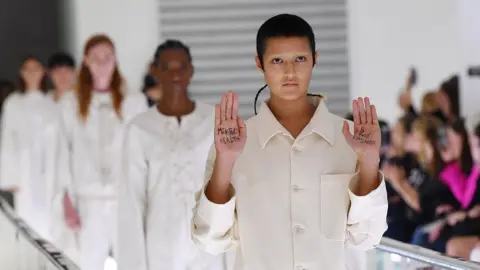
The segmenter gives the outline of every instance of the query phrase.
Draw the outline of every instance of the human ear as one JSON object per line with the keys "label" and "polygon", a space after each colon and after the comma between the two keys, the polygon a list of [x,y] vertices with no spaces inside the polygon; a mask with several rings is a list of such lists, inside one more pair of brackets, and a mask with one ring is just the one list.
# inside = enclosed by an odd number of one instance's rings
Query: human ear
{"label": "human ear", "polygon": [[256,56],[255,59],[257,69],[261,72],[264,73],[264,70],[261,63],[259,56]]}

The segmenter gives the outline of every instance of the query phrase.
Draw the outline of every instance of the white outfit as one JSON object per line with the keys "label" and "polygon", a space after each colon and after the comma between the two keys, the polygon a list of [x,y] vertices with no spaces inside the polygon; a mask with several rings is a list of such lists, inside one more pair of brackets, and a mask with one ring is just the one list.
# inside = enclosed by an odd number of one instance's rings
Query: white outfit
{"label": "white outfit", "polygon": [[191,210],[195,205],[195,194],[203,184],[203,176],[209,149],[213,141],[213,132],[214,110],[211,106],[197,102],[195,110],[190,114],[182,117],[180,123],[176,117],[162,115],[155,106],[134,119],[128,126],[123,157],[123,178],[120,185],[119,209],[118,254],[117,264],[119,270],[217,270],[224,269],[224,256],[213,256],[202,251],[191,241],[190,230],[192,214]]}
{"label": "white outfit", "polygon": [[480,262],[480,247],[477,247],[473,249],[470,256],[470,260],[476,262]]}
{"label": "white outfit", "polygon": [[[63,196],[67,190],[77,208],[80,216],[81,230],[75,235],[80,251],[78,263],[82,269],[97,270],[103,269],[104,264],[109,252],[115,249],[116,231],[116,205],[121,149],[124,130],[127,122],[135,116],[147,109],[144,99],[141,95],[126,96],[121,106],[121,119],[115,111],[109,93],[93,92],[86,120],[82,120],[79,115],[76,94],[68,92],[64,94],[60,100],[61,114],[61,120],[59,124],[59,144],[56,150],[57,156],[57,173],[55,183],[55,195],[52,199],[56,208],[55,212],[63,214]],[[71,247],[72,236],[57,235],[56,242],[67,245]],[[66,236],[71,239],[61,239]]]}
{"label": "white outfit", "polygon": [[45,94],[38,90],[32,90],[22,94],[13,92],[5,101],[2,116],[1,152],[0,163],[0,187],[7,189],[17,186],[18,190],[15,195],[15,208],[20,217],[26,221],[41,237],[49,239],[49,202],[48,197],[49,185],[48,181],[51,177],[49,168],[51,168],[53,160],[49,155],[49,149],[53,148],[55,142],[52,138],[57,116],[56,106]]}
{"label": "white outfit", "polygon": [[[356,173],[357,156],[348,144],[342,133],[343,119],[330,113],[323,101],[314,100],[318,105],[314,116],[299,136],[295,138],[278,122],[266,104],[263,104],[261,112],[247,121],[247,142],[235,164],[232,175],[231,198],[225,205],[214,204],[207,199],[203,190],[198,193],[192,229],[192,237],[203,249],[213,254],[217,254],[236,247],[237,253],[235,270],[256,270],[273,269],[277,270],[312,269],[345,270],[350,263],[348,255],[355,250],[362,253],[378,244],[386,229],[387,197],[383,174],[379,175],[381,182],[377,188],[365,196],[356,196],[349,189],[358,184],[358,177]],[[215,158],[215,151],[212,147],[207,164],[206,177],[207,183],[211,176]],[[356,261],[362,256],[354,256]]]}
{"label": "white outfit", "polygon": [[[58,248],[73,261],[78,265],[79,253],[78,244],[76,240],[76,233],[69,228],[65,222],[62,208],[62,211],[52,211],[50,218],[50,230],[51,240],[55,245]],[[52,101],[56,103],[59,112],[61,109],[62,103],[60,102],[61,98],[57,100],[55,98],[55,89],[51,89],[47,95]],[[59,122],[57,118],[56,132],[56,136],[58,135],[59,131],[58,132]],[[56,173],[57,169],[57,163],[55,163],[53,169]],[[69,90],[63,93],[73,93],[75,90]],[[59,116],[59,120],[63,120],[63,116]],[[54,152],[53,156],[56,157],[57,155],[55,151],[51,151]],[[55,207],[62,207],[60,204]],[[58,145],[58,138],[57,141],[57,147]]]}

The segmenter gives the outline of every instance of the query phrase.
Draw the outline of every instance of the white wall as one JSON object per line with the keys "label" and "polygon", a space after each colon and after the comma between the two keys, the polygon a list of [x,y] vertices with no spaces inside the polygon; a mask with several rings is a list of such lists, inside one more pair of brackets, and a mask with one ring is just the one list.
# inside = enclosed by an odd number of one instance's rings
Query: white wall
{"label": "white wall", "polygon": [[461,98],[462,106],[462,113],[465,115],[469,115],[480,112],[480,77],[470,78],[466,76],[466,71],[469,65],[480,65],[480,0],[463,0],[457,2],[457,16],[459,28],[459,39],[461,43],[460,52],[460,66],[462,73],[462,94]]}
{"label": "white wall", "polygon": [[419,74],[418,86],[415,90],[415,103],[419,104],[424,91],[438,87],[441,81],[459,70],[460,60],[459,43],[457,39],[458,33],[458,27],[456,13],[457,0],[409,0],[395,1],[373,0],[348,0],[349,10],[350,73],[351,97],[370,96],[377,107],[379,116],[389,121],[394,121],[400,112],[396,102],[399,90],[404,84],[410,65],[416,66]]}
{"label": "white wall", "polygon": [[[476,0],[411,0],[395,1],[373,0],[348,0],[349,13],[349,48],[351,97],[369,96],[377,106],[379,116],[393,122],[400,112],[396,102],[399,91],[404,84],[408,69],[412,65],[416,66],[419,73],[419,81],[414,93],[415,103],[418,105],[424,92],[439,86],[440,82],[452,74],[461,71],[462,77],[462,99],[464,114],[471,114],[477,106],[475,101],[480,99],[480,79],[465,78],[464,74],[468,64],[480,64],[480,17],[477,13],[480,8],[480,1]],[[81,56],[84,42],[93,33],[104,32],[110,35],[116,44],[120,66],[130,85],[130,91],[138,91],[148,62],[160,40],[159,0],[73,0],[71,6],[72,23],[70,27],[72,32],[72,44],[78,58]]]}
{"label": "white wall", "polygon": [[120,68],[127,81],[129,88],[129,92],[138,91],[142,84],[144,74],[147,68],[148,63],[153,56],[154,51],[159,42],[160,22],[158,16],[158,0],[72,0],[70,8],[71,22],[69,27],[71,31],[71,44],[79,63],[83,53],[83,47],[86,41],[92,34],[99,33],[106,33],[112,38],[116,46],[118,59]]}

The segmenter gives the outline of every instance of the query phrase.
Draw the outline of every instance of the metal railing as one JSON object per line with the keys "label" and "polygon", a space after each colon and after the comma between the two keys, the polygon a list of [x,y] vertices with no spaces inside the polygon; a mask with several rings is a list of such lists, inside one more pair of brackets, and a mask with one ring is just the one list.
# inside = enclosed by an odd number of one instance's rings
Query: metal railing
{"label": "metal railing", "polygon": [[24,270],[34,270],[38,269],[47,270],[81,270],[77,265],[49,242],[42,238],[35,232],[20,218],[16,214],[7,201],[0,197],[0,269]]}
{"label": "metal railing", "polygon": [[403,258],[407,258],[417,262],[423,263],[428,265],[442,269],[463,270],[475,270],[480,269],[480,264],[475,262],[467,261],[446,256],[434,251],[418,246],[408,244],[397,241],[384,237],[379,245],[376,249],[383,252],[398,255]]}
{"label": "metal railing", "polygon": [[[50,243],[40,237],[20,218],[16,214],[8,203],[0,197],[0,269],[5,269],[28,270],[35,269],[56,270],[60,269],[65,270],[81,270],[78,266]],[[411,263],[410,261],[422,263],[426,265],[435,267],[435,269],[470,270],[480,270],[480,264],[474,262],[466,261],[445,256],[437,252],[413,245],[407,244],[384,237],[378,247],[370,253],[374,261],[380,257],[386,260],[393,260],[390,255],[394,254],[401,258],[401,262],[395,264],[400,264],[402,269],[410,269]],[[371,270],[378,270],[397,269],[390,263],[388,267],[384,264],[379,266],[377,262],[371,262],[366,269]]]}

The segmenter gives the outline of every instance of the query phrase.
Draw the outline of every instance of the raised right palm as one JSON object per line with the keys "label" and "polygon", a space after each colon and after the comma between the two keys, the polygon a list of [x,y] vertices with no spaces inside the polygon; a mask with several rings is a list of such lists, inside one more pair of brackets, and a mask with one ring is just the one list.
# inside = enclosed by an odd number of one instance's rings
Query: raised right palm
{"label": "raised right palm", "polygon": [[238,115],[238,96],[232,91],[230,91],[222,95],[221,103],[216,105],[215,110],[215,144],[217,155],[236,157],[240,154],[244,147],[246,140],[246,127],[244,121]]}

